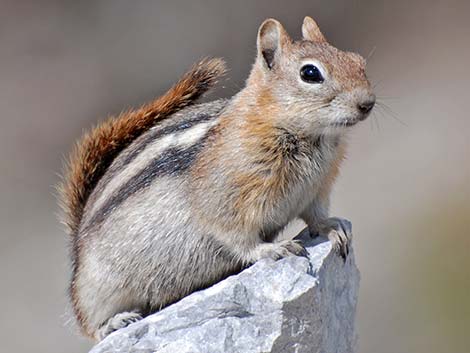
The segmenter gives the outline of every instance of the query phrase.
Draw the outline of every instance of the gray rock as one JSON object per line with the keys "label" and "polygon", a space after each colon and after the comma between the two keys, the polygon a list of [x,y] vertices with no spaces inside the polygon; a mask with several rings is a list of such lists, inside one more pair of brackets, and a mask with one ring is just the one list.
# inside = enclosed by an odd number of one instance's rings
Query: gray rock
{"label": "gray rock", "polygon": [[355,351],[356,337],[354,322],[359,279],[359,273],[354,262],[354,256],[352,252],[345,261],[332,250],[330,241],[311,241],[305,232],[300,235],[309,253],[309,258],[291,257],[277,261],[261,260],[237,275],[232,276],[204,290],[192,294],[178,302],[140,321],[110,335],[92,349],[91,353],[151,352],[166,353],[247,353],[270,352],[321,353],[351,353]]}

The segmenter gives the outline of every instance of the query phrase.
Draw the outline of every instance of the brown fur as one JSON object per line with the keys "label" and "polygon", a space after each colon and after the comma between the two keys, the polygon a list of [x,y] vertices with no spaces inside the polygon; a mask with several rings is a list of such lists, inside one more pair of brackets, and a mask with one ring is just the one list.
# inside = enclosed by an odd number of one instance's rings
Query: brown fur
{"label": "brown fur", "polygon": [[206,59],[194,65],[167,93],[137,110],[123,113],[117,117],[109,118],[84,135],[78,143],[68,159],[64,180],[59,187],[60,196],[62,208],[65,214],[65,223],[71,235],[77,234],[86,202],[96,184],[117,155],[120,152],[139,136],[160,121],[181,109],[191,104],[215,84],[217,80],[225,71],[225,63],[220,59]]}
{"label": "brown fur", "polygon": [[340,167],[342,162],[345,158],[346,152],[346,142],[341,141],[338,146],[336,150],[337,157],[332,163],[329,168],[329,171],[322,182],[319,189],[318,198],[326,204],[329,200],[330,195],[333,186],[340,171]]}
{"label": "brown fur", "polygon": [[258,226],[262,224],[253,224],[255,220],[263,219],[262,215],[267,207],[271,207],[275,201],[282,195],[286,187],[288,174],[285,156],[280,144],[280,132],[274,125],[270,117],[278,115],[280,110],[276,101],[268,89],[264,89],[257,95],[256,104],[257,109],[247,114],[245,124],[241,133],[241,138],[244,142],[244,148],[250,151],[256,151],[254,159],[260,167],[256,169],[235,176],[235,186],[240,190],[234,206],[242,217],[242,225]]}

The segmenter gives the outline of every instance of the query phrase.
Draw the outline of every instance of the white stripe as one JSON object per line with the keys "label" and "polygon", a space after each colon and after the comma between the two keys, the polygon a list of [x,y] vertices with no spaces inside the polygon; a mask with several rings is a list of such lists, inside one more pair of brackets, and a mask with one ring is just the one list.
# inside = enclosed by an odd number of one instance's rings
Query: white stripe
{"label": "white stripe", "polygon": [[123,170],[113,177],[104,188],[103,192],[98,197],[89,213],[93,215],[118,188],[140,172],[147,166],[149,162],[170,148],[175,147],[179,147],[186,148],[197,143],[198,141],[202,139],[209,129],[216,124],[218,119],[214,121],[201,123],[184,131],[167,135],[160,138],[147,145],[145,149],[137,155],[135,159],[129,164],[125,166]]}

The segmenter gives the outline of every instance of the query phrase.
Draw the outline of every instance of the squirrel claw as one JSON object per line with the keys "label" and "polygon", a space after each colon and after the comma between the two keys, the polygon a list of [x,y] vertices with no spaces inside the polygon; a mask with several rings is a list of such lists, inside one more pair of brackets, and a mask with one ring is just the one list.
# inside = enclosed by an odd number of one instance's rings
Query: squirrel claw
{"label": "squirrel claw", "polygon": [[254,258],[254,262],[262,258],[270,258],[274,260],[278,260],[290,256],[300,256],[307,257],[308,254],[301,241],[297,240],[284,240],[279,242],[269,243],[263,243],[258,246],[255,251]]}
{"label": "squirrel claw", "polygon": [[343,259],[345,261],[349,253],[349,248],[352,237],[352,226],[351,222],[345,219],[336,217],[331,217],[326,220],[321,229],[320,234],[327,237],[331,242],[333,247],[340,255]]}

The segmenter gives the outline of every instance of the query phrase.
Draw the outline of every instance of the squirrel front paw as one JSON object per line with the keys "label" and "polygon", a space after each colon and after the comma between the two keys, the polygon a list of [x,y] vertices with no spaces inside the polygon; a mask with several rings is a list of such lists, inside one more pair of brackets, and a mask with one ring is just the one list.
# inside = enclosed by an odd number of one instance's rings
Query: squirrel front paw
{"label": "squirrel front paw", "polygon": [[307,252],[303,245],[301,241],[297,240],[285,240],[277,242],[269,243],[264,243],[260,244],[256,247],[251,255],[252,262],[256,261],[263,258],[270,258],[274,260],[278,260],[290,256],[307,256]]}
{"label": "squirrel front paw", "polygon": [[318,235],[326,237],[330,240],[332,244],[334,249],[339,252],[343,259],[345,259],[349,253],[349,248],[352,237],[352,226],[351,222],[346,219],[341,218],[337,217],[332,217],[327,219],[321,224],[319,228]]}

